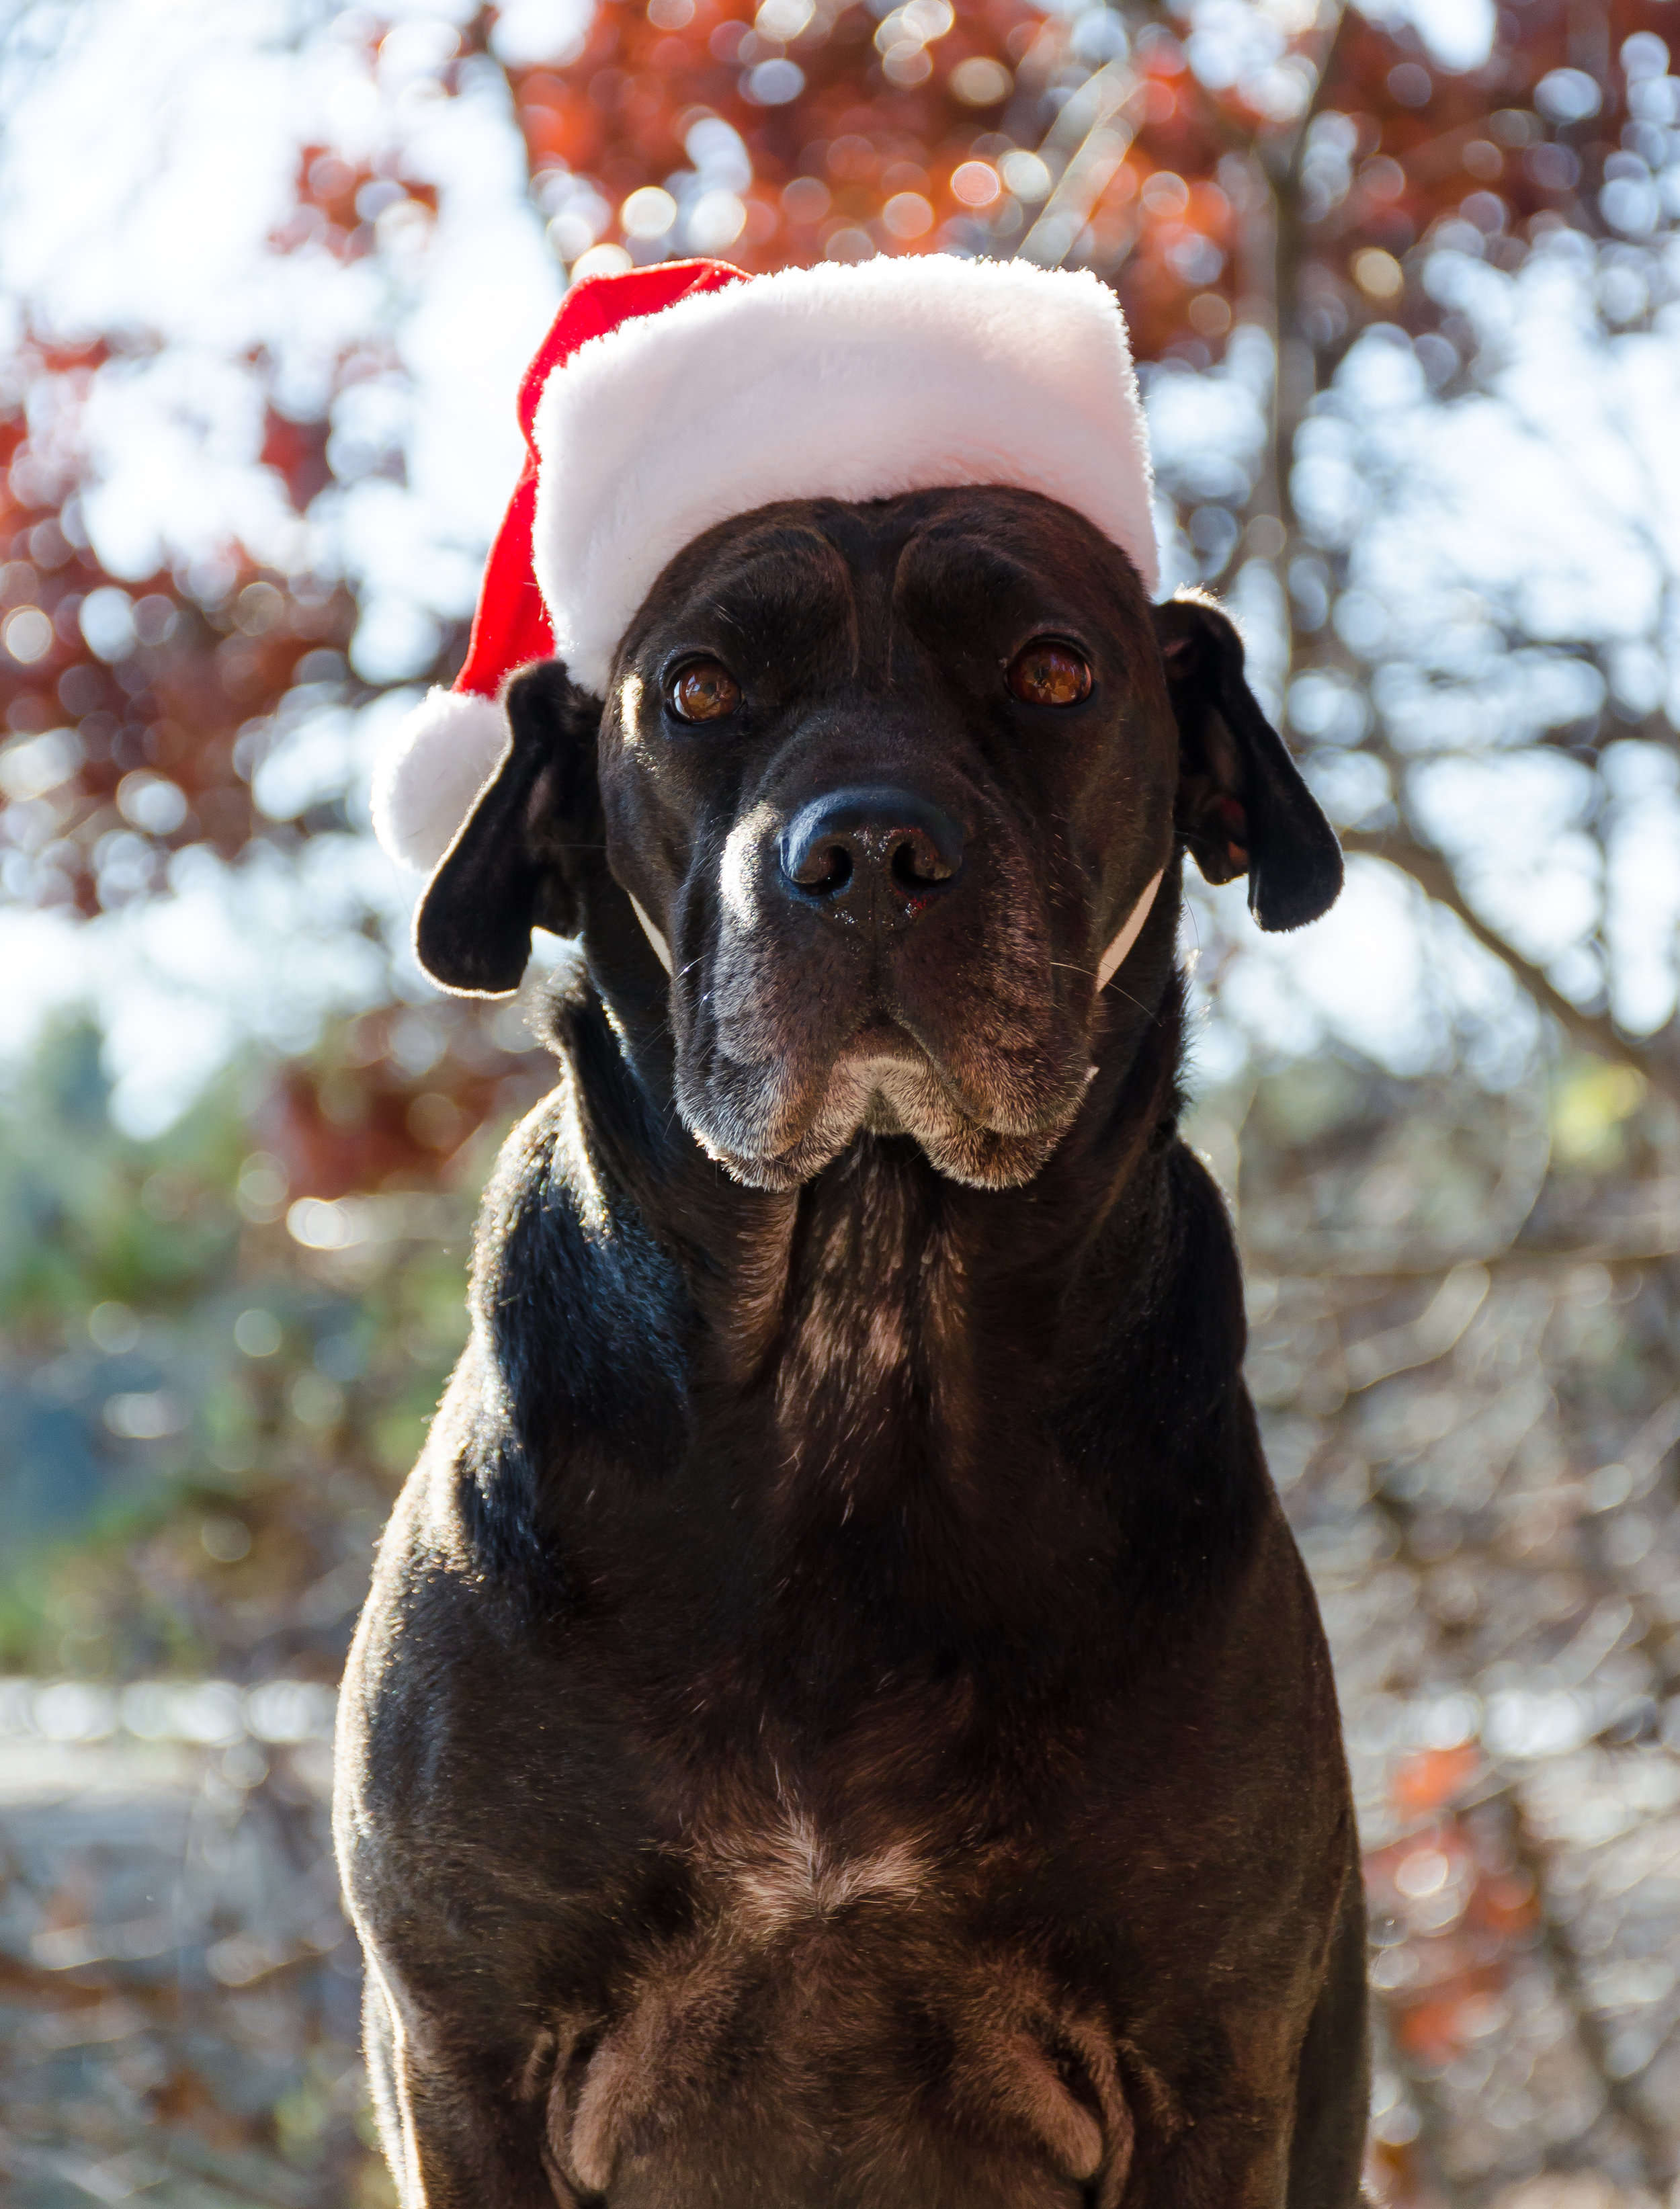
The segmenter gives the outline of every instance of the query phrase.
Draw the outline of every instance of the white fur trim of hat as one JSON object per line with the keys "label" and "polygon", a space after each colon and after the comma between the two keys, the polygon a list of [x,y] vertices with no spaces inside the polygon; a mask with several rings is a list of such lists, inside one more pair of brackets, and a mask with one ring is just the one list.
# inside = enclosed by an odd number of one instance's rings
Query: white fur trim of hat
{"label": "white fur trim of hat", "polygon": [[408,868],[430,872],[444,855],[499,765],[510,734],[501,701],[435,686],[405,719],[375,770],[371,809],[375,833],[385,851]]}
{"label": "white fur trim of hat", "polygon": [[1081,513],[1132,557],[1152,595],[1159,581],[1147,442],[1124,320],[1114,293],[1092,274],[928,256],[792,269],[680,301],[588,343],[550,377],[536,411],[539,476],[533,560],[559,655],[581,684],[604,695],[617,646],[660,571],[683,546],[715,523],[780,499],[824,497],[859,502],[946,485],[1008,485],[1039,492]]}

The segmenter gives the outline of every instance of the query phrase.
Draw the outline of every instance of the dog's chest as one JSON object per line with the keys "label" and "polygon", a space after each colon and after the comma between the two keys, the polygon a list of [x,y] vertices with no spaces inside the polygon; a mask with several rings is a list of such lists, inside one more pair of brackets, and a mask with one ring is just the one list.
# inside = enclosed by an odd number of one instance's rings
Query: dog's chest
{"label": "dog's chest", "polygon": [[807,1811],[768,1809],[703,1828],[691,1836],[683,1851],[707,1918],[720,1938],[757,1949],[805,1937],[865,1914],[925,1910],[936,1892],[938,1849],[928,1833],[856,1846],[822,1828]]}
{"label": "dog's chest", "polygon": [[1081,1851],[1093,1781],[1073,1743],[1079,1729],[1057,1721],[1043,1704],[1031,1715],[1009,1706],[998,1688],[960,1664],[938,1677],[918,1664],[895,1680],[852,1676],[855,1696],[811,1694],[737,1674],[738,1697],[720,1694],[717,1731],[680,1745],[666,1732],[644,1764],[649,1828],[659,1835],[659,1857],[689,1898],[681,1941],[744,1958],[842,2004],[860,1978],[894,1975],[903,1955],[960,1954],[1027,1911],[1047,1931],[1056,1888],[1087,1887],[1070,1866]]}

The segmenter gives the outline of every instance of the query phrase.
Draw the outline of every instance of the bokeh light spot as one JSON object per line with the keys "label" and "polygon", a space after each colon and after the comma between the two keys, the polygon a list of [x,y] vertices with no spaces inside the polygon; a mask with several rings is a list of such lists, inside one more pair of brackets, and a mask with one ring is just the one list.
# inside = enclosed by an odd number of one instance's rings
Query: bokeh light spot
{"label": "bokeh light spot", "polygon": [[1001,196],[1002,186],[997,172],[989,162],[972,160],[960,164],[952,174],[950,186],[953,196],[964,205],[977,208],[991,205]]}

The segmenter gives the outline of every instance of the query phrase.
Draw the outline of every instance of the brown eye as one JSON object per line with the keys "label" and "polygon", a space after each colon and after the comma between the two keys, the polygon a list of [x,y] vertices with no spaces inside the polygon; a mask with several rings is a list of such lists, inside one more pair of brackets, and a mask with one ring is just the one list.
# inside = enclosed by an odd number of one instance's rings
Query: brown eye
{"label": "brown eye", "polygon": [[678,673],[670,689],[671,707],[681,719],[694,722],[713,721],[730,715],[740,701],[739,686],[722,665],[713,659],[689,662]]}
{"label": "brown eye", "polygon": [[1093,677],[1087,662],[1069,645],[1051,641],[1039,641],[1027,646],[1010,664],[1006,678],[1011,693],[1021,701],[1039,706],[1066,707],[1081,701],[1091,691]]}

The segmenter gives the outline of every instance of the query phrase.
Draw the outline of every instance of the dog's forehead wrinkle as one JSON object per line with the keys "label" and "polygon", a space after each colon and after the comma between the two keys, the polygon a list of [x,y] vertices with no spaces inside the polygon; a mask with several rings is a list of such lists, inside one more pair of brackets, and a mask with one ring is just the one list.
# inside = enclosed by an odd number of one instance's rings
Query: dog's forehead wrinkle
{"label": "dog's forehead wrinkle", "polygon": [[852,684],[864,691],[891,687],[894,569],[879,545],[872,542],[858,548],[835,547],[844,584]]}
{"label": "dog's forehead wrinkle", "polygon": [[1047,580],[1045,563],[1026,557],[978,533],[946,528],[926,529],[907,539],[899,553],[894,569],[894,589],[912,588],[929,581],[948,581],[954,571],[964,581],[979,580],[991,585],[1001,583],[1030,590],[1044,587]]}
{"label": "dog's forehead wrinkle", "polygon": [[[726,558],[711,560],[685,594],[680,587],[659,605],[656,629],[665,650],[687,630],[708,623],[748,643],[760,629],[807,629],[823,617],[842,620],[849,599],[850,570],[845,558],[819,529],[780,529],[732,545]],[[687,575],[705,542],[691,549],[678,575]]]}

